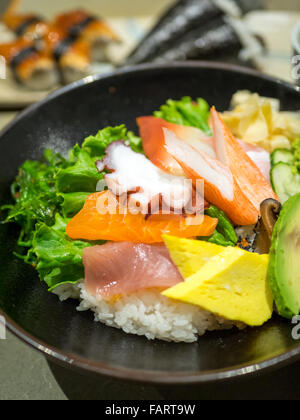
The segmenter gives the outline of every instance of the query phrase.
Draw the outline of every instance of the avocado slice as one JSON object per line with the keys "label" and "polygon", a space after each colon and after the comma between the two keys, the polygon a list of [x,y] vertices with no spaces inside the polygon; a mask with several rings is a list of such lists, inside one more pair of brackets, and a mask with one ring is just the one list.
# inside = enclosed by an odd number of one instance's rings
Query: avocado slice
{"label": "avocado slice", "polygon": [[289,199],[284,205],[281,211],[280,216],[275,226],[272,239],[272,244],[270,252],[270,261],[268,273],[270,284],[274,298],[279,314],[286,318],[291,319],[300,313],[300,221],[300,193]]}

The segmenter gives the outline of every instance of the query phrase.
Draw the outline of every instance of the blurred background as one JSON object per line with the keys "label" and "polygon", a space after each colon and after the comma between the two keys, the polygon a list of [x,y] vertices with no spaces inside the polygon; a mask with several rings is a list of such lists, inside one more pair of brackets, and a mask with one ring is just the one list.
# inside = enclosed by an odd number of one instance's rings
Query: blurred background
{"label": "blurred background", "polygon": [[[146,62],[169,62],[174,60],[205,59],[228,62],[248,66],[282,79],[295,83],[292,74],[292,56],[300,53],[296,45],[300,40],[300,34],[292,44],[292,33],[300,18],[300,0],[185,0],[179,1],[169,0],[57,0],[46,1],[30,0],[17,1],[0,0],[0,55],[6,59],[5,76],[0,82],[0,130],[22,109],[46,96],[50,92],[66,84],[91,74],[106,73],[119,67]],[[171,390],[159,390],[153,387],[143,387],[118,383],[109,380],[97,381],[71,373],[53,365],[48,365],[44,358],[8,334],[5,344],[0,346],[1,373],[0,390],[0,399],[83,399],[88,395],[100,399],[128,398],[143,399],[172,397]],[[291,388],[282,389],[282,384],[288,384],[295,374],[290,370],[279,370],[277,377],[272,376],[273,387],[269,387],[270,378],[266,377],[263,382],[249,381],[245,390],[238,385],[229,387],[225,397],[250,398],[261,390],[270,389],[270,399],[290,395],[293,390],[298,390],[297,384],[291,382]],[[217,389],[208,387],[201,394],[207,397],[215,398]],[[0,67],[0,80],[4,72]],[[195,399],[200,394],[191,394]]]}
{"label": "blurred background", "polygon": [[0,80],[0,109],[20,109],[44,97],[51,91],[88,75],[108,72],[119,66],[138,64],[144,62],[160,62],[181,60],[206,60],[223,61],[249,66],[291,82],[292,29],[300,19],[300,3],[296,0],[187,0],[130,0],[87,0],[83,2],[79,0],[54,0],[50,2],[33,0],[0,0],[0,55],[5,57],[7,65],[5,80]]}

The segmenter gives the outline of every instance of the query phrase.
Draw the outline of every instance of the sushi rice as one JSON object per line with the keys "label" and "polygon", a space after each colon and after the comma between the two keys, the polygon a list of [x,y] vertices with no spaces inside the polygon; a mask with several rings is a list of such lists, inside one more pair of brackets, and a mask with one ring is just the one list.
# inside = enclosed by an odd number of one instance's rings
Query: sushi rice
{"label": "sushi rice", "polygon": [[54,292],[62,302],[70,298],[76,299],[80,299],[80,304],[77,308],[78,311],[83,311],[92,310],[95,315],[95,321],[100,322],[110,327],[121,329],[126,333],[145,336],[150,340],[158,339],[170,342],[181,342],[192,343],[197,341],[199,336],[203,336],[207,331],[226,330],[236,327],[243,329],[244,325],[240,323],[234,323],[192,305],[176,302],[161,295],[160,291],[156,289],[140,291],[134,294],[110,302],[106,301],[100,297],[96,298],[87,292],[82,281],[75,285],[62,285],[57,287]]}

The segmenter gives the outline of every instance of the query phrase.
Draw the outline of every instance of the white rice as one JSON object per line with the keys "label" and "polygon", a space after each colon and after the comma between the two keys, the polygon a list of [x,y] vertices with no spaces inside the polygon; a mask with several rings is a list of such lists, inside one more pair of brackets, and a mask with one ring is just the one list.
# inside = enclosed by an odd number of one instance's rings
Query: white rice
{"label": "white rice", "polygon": [[80,299],[80,304],[76,310],[81,311],[92,310],[95,315],[95,321],[100,322],[110,327],[121,329],[126,333],[145,336],[150,340],[158,339],[171,342],[182,342],[191,343],[197,341],[198,337],[204,335],[206,331],[222,330],[234,328],[235,324],[238,328],[243,328],[243,325],[239,323],[233,323],[192,305],[177,302],[162,296],[158,290],[148,290],[139,292],[112,302],[108,302],[100,298],[96,298],[87,293],[83,281],[77,285],[66,285],[57,287],[54,292],[62,301],[71,298]]}

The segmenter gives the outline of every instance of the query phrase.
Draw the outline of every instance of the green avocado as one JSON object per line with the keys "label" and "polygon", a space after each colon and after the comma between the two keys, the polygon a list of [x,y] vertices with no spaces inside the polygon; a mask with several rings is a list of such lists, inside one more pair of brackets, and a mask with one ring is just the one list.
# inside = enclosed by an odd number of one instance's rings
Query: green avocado
{"label": "green avocado", "polygon": [[300,313],[300,193],[289,199],[284,205],[279,218],[275,226],[273,233],[272,244],[270,252],[269,279],[272,291],[277,308],[280,315],[286,318],[291,319]]}

